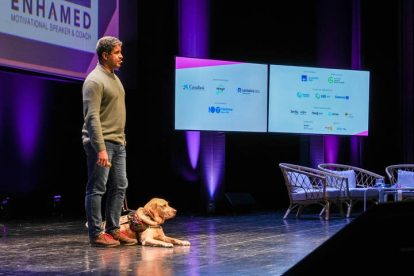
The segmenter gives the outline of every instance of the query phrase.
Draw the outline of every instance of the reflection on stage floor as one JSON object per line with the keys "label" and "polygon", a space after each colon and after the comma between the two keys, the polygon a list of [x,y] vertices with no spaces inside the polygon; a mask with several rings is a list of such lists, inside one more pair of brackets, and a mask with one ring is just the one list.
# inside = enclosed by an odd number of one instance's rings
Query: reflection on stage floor
{"label": "reflection on stage floor", "polygon": [[284,211],[254,211],[246,214],[211,216],[203,216],[196,214],[178,214],[175,218],[166,221],[163,227],[167,236],[190,241],[191,247],[175,246],[171,248],[148,247],[140,245],[132,246],[121,246],[113,248],[98,248],[89,246],[86,226],[83,219],[65,219],[57,221],[40,220],[12,221],[1,222],[5,227],[0,240],[0,275],[143,275],[147,276],[182,275],[281,275],[307,255],[352,221],[354,218],[344,219],[332,215],[330,221],[325,221],[316,214],[303,214],[300,220],[296,220],[294,214],[287,220],[283,220]]}

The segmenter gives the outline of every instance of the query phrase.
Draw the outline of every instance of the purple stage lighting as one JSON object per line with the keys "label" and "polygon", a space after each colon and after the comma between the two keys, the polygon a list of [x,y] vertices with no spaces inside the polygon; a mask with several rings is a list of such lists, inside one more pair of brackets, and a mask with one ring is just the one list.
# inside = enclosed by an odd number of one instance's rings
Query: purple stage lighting
{"label": "purple stage lighting", "polygon": [[210,198],[210,200],[214,199],[215,192],[223,180],[224,175],[225,157],[225,134],[222,132],[205,132],[202,136],[202,174],[204,178],[204,182],[206,183]]}
{"label": "purple stage lighting", "polygon": [[198,162],[199,158],[200,146],[200,132],[198,131],[186,131],[186,141],[188,154],[190,162],[190,163],[193,169],[196,169]]}
{"label": "purple stage lighting", "polygon": [[340,137],[336,136],[328,136],[328,135],[324,137],[325,150],[325,154],[324,158],[326,163],[337,163],[338,158],[338,154],[340,141]]}
{"label": "purple stage lighting", "polygon": [[[208,0],[200,0],[196,1],[190,0],[178,0],[178,7],[179,41],[179,55],[182,56],[204,58],[208,57],[208,9],[209,5]],[[200,150],[200,132],[196,131],[186,131],[186,137],[187,149],[190,162],[193,169],[196,169],[198,162]]]}
{"label": "purple stage lighting", "polygon": [[209,0],[179,0],[178,3],[179,31],[179,54],[182,56],[204,58],[208,58],[208,44],[209,32],[208,28],[209,18],[208,20],[209,12]]}
{"label": "purple stage lighting", "polygon": [[45,90],[42,86],[42,82],[35,78],[22,76],[23,80],[20,82],[16,83],[14,106],[14,112],[16,120],[16,124],[18,133],[17,134],[19,142],[21,154],[23,158],[26,162],[30,162],[34,156],[40,132],[40,128],[42,121],[42,115],[44,95]]}

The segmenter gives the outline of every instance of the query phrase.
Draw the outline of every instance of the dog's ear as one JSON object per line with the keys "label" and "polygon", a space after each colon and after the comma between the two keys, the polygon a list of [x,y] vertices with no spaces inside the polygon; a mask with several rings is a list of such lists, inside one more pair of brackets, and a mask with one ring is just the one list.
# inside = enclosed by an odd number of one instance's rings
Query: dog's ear
{"label": "dog's ear", "polygon": [[160,211],[160,208],[163,207],[159,205],[160,199],[156,198],[154,198],[144,206],[144,208],[145,212],[149,214],[153,219],[155,221],[159,224],[160,224],[164,223],[165,219],[164,215],[162,211]]}
{"label": "dog's ear", "polygon": [[145,212],[151,216],[153,220],[159,224],[163,223],[163,220],[161,219],[160,218],[158,210],[158,203],[157,205],[158,198],[154,198],[148,202],[144,207]]}
{"label": "dog's ear", "polygon": [[153,207],[155,203],[156,205],[156,199],[154,198],[152,199],[144,206],[144,210],[149,216],[155,220],[155,216],[158,215],[154,212],[154,208]]}

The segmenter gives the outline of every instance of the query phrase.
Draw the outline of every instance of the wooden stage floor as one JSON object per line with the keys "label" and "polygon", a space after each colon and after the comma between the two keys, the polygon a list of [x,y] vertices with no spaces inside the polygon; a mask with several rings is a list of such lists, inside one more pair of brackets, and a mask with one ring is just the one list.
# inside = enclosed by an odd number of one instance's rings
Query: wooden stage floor
{"label": "wooden stage floor", "polygon": [[167,236],[188,240],[192,243],[190,247],[176,246],[172,248],[148,247],[139,245],[133,246],[121,246],[113,248],[98,248],[89,246],[86,226],[83,219],[52,221],[43,220],[2,222],[5,228],[0,240],[0,275],[143,275],[147,276],[182,275],[281,275],[307,255],[352,221],[354,218],[342,219],[332,213],[331,220],[326,221],[318,217],[317,213],[304,213],[299,221],[292,213],[287,221],[282,219],[284,211],[253,211],[246,214],[211,216],[203,216],[195,214],[177,214],[176,218],[166,221],[163,227]]}

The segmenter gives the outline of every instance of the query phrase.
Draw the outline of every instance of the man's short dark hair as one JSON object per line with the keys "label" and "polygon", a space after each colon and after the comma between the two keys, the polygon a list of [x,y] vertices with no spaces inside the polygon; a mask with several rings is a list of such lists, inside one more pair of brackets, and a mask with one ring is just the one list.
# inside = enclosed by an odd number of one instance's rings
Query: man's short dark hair
{"label": "man's short dark hair", "polygon": [[103,52],[110,54],[115,46],[120,45],[118,46],[122,46],[122,43],[118,38],[110,36],[106,36],[99,39],[96,46],[96,52],[100,60],[102,57]]}

